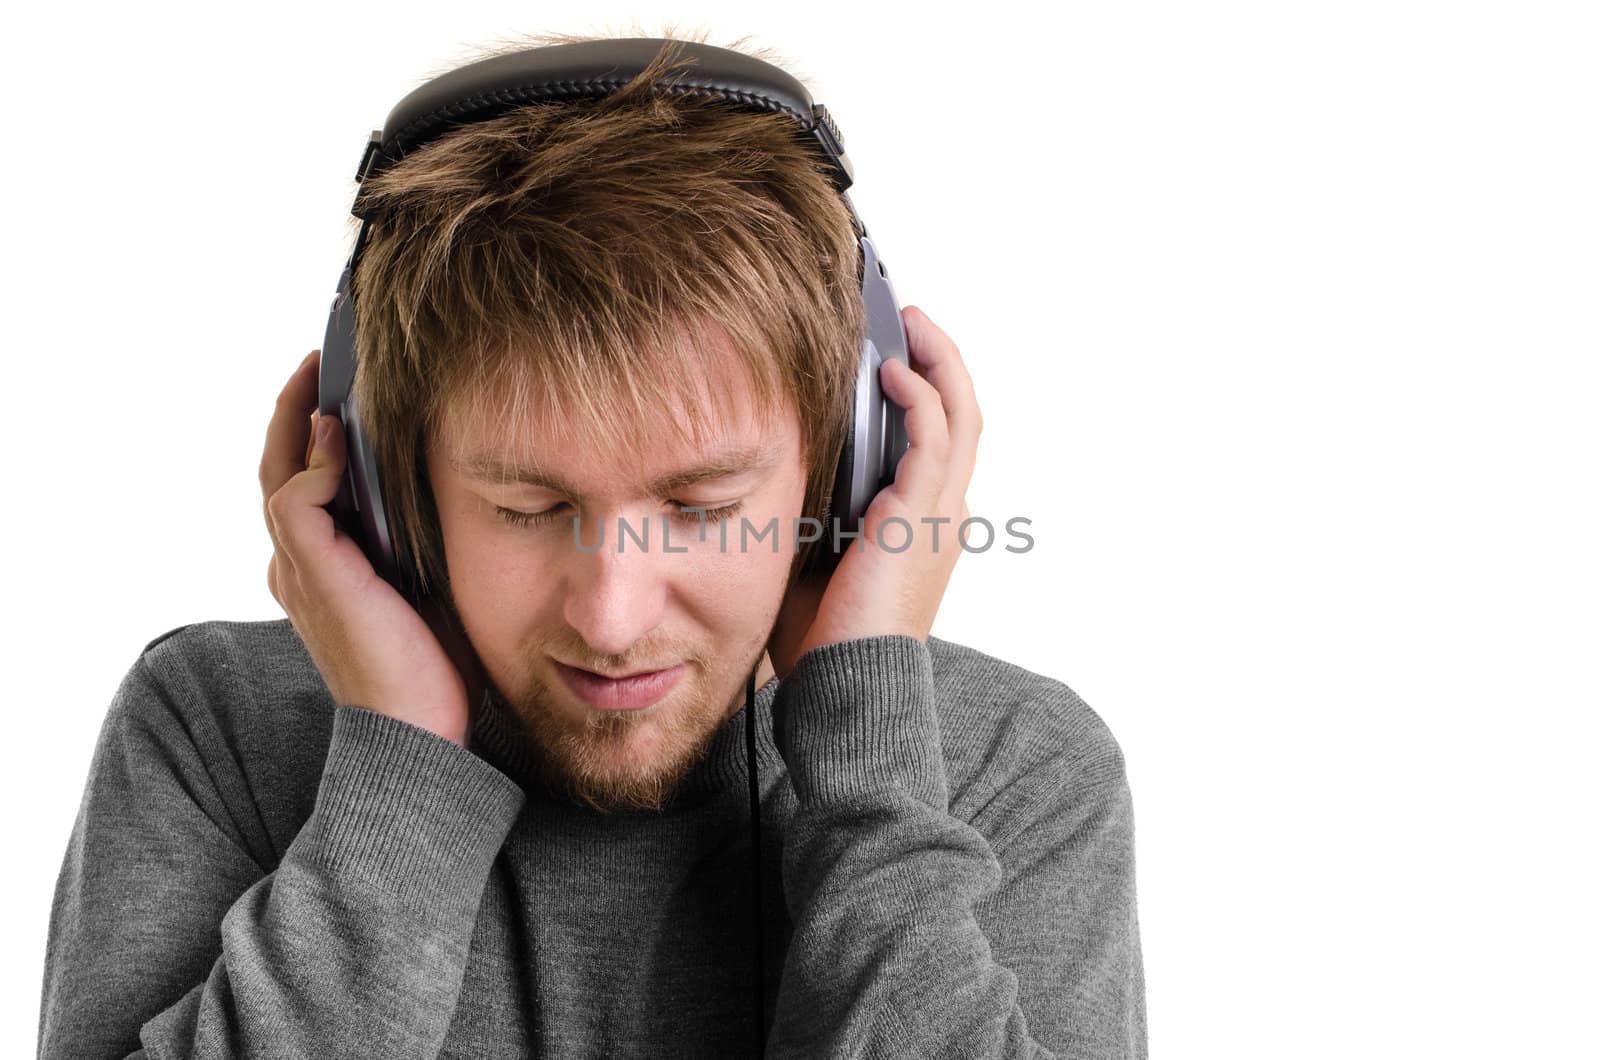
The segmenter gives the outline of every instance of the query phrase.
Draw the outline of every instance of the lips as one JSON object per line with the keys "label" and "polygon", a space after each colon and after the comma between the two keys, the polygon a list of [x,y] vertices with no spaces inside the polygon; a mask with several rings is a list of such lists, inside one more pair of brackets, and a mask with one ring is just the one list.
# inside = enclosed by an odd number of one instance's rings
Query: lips
{"label": "lips", "polygon": [[651,671],[637,672],[621,678],[611,678],[552,660],[563,681],[572,692],[592,708],[603,710],[637,710],[646,708],[661,700],[675,685],[686,670],[686,665],[681,663],[669,668]]}

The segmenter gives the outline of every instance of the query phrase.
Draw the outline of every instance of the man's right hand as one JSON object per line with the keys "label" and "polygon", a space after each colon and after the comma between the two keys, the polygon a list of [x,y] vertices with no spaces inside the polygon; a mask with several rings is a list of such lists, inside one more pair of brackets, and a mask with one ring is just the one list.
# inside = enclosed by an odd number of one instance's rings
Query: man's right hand
{"label": "man's right hand", "polygon": [[[313,412],[317,407],[320,351],[311,351],[280,393],[268,431],[259,473],[267,525],[275,546],[268,572],[268,585],[301,638],[337,704],[368,708],[429,730],[464,746],[469,724],[469,697],[482,680],[471,668],[476,662],[462,657],[459,667],[442,645],[451,642],[458,652],[470,653],[436,604],[427,619],[377,573],[357,542],[337,526],[325,507],[336,495],[346,462],[344,431],[336,417],[324,417],[329,437],[310,448]],[[476,678],[470,691],[464,672]]]}

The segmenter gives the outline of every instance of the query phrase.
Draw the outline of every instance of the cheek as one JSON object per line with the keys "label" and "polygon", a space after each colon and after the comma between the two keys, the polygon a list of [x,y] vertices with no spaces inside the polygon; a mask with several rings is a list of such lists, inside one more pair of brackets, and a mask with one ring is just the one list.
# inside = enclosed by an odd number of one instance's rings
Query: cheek
{"label": "cheek", "polygon": [[530,544],[534,539],[518,528],[505,526],[486,503],[470,494],[466,499],[437,500],[452,596],[468,628],[492,641],[500,630],[511,636],[516,625],[544,606],[544,595],[550,591],[548,577],[539,575],[548,562],[541,551]]}
{"label": "cheek", "polygon": [[726,550],[722,545],[721,531],[708,525],[705,544],[691,543],[689,553],[665,557],[673,571],[672,577],[682,597],[692,601],[695,612],[708,616],[707,623],[729,628],[743,628],[776,612],[793,557],[793,530],[781,522],[775,551],[771,532],[757,540],[754,530],[765,529],[765,523],[751,518],[751,529],[741,542],[741,524],[737,515],[726,522]]}

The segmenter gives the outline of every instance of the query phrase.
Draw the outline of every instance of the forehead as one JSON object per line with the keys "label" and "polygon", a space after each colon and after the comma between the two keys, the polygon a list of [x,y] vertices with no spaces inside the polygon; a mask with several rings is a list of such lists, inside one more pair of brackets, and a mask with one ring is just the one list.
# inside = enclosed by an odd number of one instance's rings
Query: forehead
{"label": "forehead", "polygon": [[792,402],[779,390],[766,397],[748,364],[722,332],[697,342],[684,338],[676,347],[587,373],[547,360],[509,358],[493,382],[467,390],[446,406],[436,440],[453,469],[480,478],[558,478],[584,494],[633,490],[666,482],[678,471],[724,466],[730,475],[742,468],[770,467],[787,458],[798,459],[799,421]]}

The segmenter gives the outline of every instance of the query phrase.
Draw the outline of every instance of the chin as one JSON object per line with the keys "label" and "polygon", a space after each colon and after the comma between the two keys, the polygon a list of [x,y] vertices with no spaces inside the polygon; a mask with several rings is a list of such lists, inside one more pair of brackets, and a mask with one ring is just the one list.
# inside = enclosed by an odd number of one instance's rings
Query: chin
{"label": "chin", "polygon": [[601,812],[657,812],[674,792],[684,776],[705,756],[724,718],[707,698],[702,682],[686,679],[651,707],[636,711],[602,711],[589,707],[563,687],[542,686],[531,695],[522,712],[531,742],[530,753],[547,788]]}

